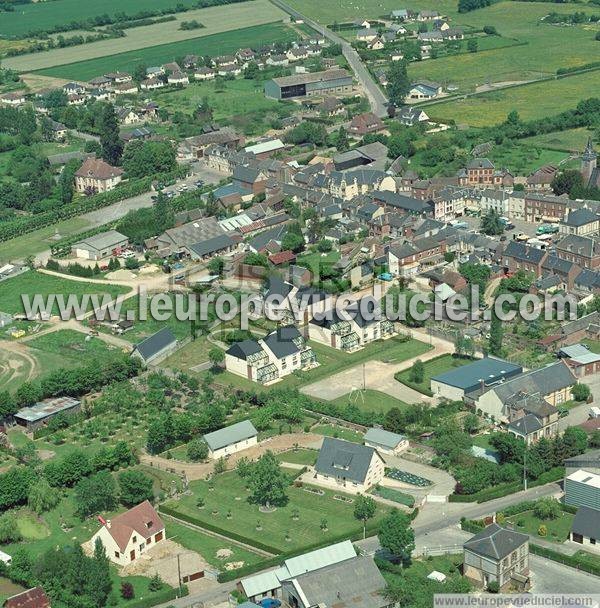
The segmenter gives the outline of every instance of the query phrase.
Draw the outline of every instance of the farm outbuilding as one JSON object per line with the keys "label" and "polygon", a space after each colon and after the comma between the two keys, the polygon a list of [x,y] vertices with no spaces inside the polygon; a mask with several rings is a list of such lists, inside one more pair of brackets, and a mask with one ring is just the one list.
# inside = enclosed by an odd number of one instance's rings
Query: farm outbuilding
{"label": "farm outbuilding", "polygon": [[31,406],[23,408],[14,414],[14,418],[18,425],[25,426],[28,431],[34,431],[47,423],[49,419],[61,412],[72,414],[77,413],[81,407],[81,402],[71,397],[64,396],[55,398],[48,399],[38,402]]}

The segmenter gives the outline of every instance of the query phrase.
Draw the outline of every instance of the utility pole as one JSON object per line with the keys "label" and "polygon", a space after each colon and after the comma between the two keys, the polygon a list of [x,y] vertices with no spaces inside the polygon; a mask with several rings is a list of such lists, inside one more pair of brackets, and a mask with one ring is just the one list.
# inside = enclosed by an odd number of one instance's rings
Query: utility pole
{"label": "utility pole", "polygon": [[180,591],[182,586],[181,574],[180,559],[180,555],[178,552],[177,557],[178,577],[178,581]]}
{"label": "utility pole", "polygon": [[523,477],[524,487],[525,492],[527,489],[527,475],[526,471],[527,463],[527,444],[525,441],[524,461]]}

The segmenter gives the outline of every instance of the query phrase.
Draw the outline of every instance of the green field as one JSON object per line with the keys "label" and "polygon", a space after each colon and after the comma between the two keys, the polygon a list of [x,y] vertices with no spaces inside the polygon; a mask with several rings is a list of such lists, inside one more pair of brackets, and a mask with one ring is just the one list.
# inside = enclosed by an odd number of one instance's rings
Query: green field
{"label": "green field", "polygon": [[402,409],[407,407],[406,403],[382,392],[370,389],[363,390],[354,392],[354,393],[345,395],[330,402],[341,407],[352,405],[362,410],[367,411],[380,413],[384,414],[393,408],[397,408]]}
{"label": "green field", "polygon": [[269,124],[264,124],[263,117],[268,119],[269,115],[283,117],[291,115],[297,107],[293,102],[280,102],[264,97],[263,82],[252,79],[239,78],[231,81],[195,82],[182,89],[172,89],[153,93],[153,98],[159,105],[172,113],[183,112],[190,114],[206,99],[213,112],[213,118],[223,124],[229,124],[249,135],[262,133],[269,128]]}
{"label": "green field", "polygon": [[531,145],[551,150],[567,152],[580,152],[584,149],[589,137],[593,137],[593,133],[588,128],[578,128],[558,132],[548,133],[527,138],[521,140],[523,144]]}
{"label": "green field", "polygon": [[58,357],[63,360],[65,364],[69,361],[79,365],[83,359],[93,358],[99,362],[112,358],[114,354],[121,351],[114,346],[108,344],[96,337],[91,337],[84,333],[73,330],[67,329],[53,332],[35,338],[27,342],[29,347],[40,352],[38,359],[43,361],[46,355],[50,354]]}
{"label": "green field", "polygon": [[[44,299],[50,294],[64,295],[65,302],[68,295],[72,294],[79,298],[86,294],[109,294],[113,299],[120,295],[129,292],[127,288],[120,286],[108,284],[98,284],[72,280],[30,270],[13,278],[8,279],[2,282],[0,292],[0,311],[11,314],[25,312],[21,296],[28,295],[31,303],[34,295],[41,295]],[[58,309],[55,303],[52,311],[55,315]]]}
{"label": "green field", "polygon": [[543,82],[501,90],[461,99],[436,104],[426,107],[427,114],[434,120],[455,120],[459,123],[479,127],[494,125],[504,120],[510,111],[516,110],[523,120],[537,119],[556,114],[575,107],[580,100],[591,97],[600,87],[600,70],[583,74],[548,82]]}
{"label": "green field", "polygon": [[425,372],[421,383],[416,383],[409,380],[410,373],[410,369],[399,372],[395,376],[397,380],[413,388],[418,391],[426,394],[430,394],[430,383],[431,377],[472,362],[468,359],[456,358],[449,354],[447,354],[425,362],[424,363]]}
{"label": "green field", "polygon": [[324,436],[337,438],[356,443],[363,443],[363,436],[360,432],[344,427],[331,424],[325,424],[321,425],[317,425],[311,428],[311,432]]}
{"label": "green field", "polygon": [[57,223],[0,243],[0,264],[12,261],[25,260],[28,256],[38,254],[50,248],[54,236],[58,234],[62,237],[67,237],[84,231],[91,225],[88,221],[80,217],[76,217]]}
{"label": "green field", "polygon": [[[182,497],[179,501],[165,503],[168,507],[222,529],[236,533],[252,541],[262,542],[283,552],[296,550],[311,544],[326,541],[328,536],[337,537],[346,534],[350,536],[361,531],[362,525],[353,517],[353,505],[334,499],[334,495],[340,493],[324,490],[324,496],[315,495],[302,488],[290,486],[287,491],[289,501],[286,506],[277,508],[273,513],[261,513],[257,505],[251,504],[247,501],[248,492],[242,479],[234,472],[218,475],[214,480],[214,488],[211,492],[206,481],[194,481],[189,484],[193,495]],[[324,533],[320,526],[322,519],[327,519],[328,531]],[[196,504],[198,497],[204,498],[205,506],[200,510]],[[379,507],[373,522],[378,520],[385,512]],[[295,521],[292,516],[294,508],[299,511],[299,520]],[[259,521],[263,530],[256,530]],[[288,532],[290,540],[285,539]]]}
{"label": "green field", "polygon": [[168,44],[163,44],[72,63],[65,61],[65,65],[58,65],[36,71],[37,74],[84,81],[111,71],[132,71],[141,63],[148,65],[159,65],[188,54],[206,55],[213,56],[232,53],[242,47],[258,47],[275,42],[287,42],[297,39],[297,34],[290,28],[280,23],[273,23],[244,28]]}
{"label": "green field", "polygon": [[[22,35],[32,30],[47,29],[73,21],[77,21],[104,14],[114,15],[115,13],[124,12],[131,14],[146,10],[158,10],[175,6],[173,0],[127,0],[126,4],[119,0],[104,0],[99,4],[77,0],[55,0],[51,2],[41,2],[19,5],[14,12],[3,12],[0,21],[0,34],[14,36]],[[190,7],[194,4],[194,0],[178,0],[179,4]]]}

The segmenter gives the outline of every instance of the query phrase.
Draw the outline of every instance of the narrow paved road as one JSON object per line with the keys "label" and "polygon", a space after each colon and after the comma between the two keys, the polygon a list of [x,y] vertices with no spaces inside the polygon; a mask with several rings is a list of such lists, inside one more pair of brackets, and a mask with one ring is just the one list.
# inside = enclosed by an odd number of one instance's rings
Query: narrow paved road
{"label": "narrow paved road", "polygon": [[343,54],[353,71],[358,81],[363,88],[369,100],[372,112],[380,117],[387,116],[388,99],[375,81],[355,50],[347,41],[330,30],[323,25],[303,15],[291,7],[281,0],[271,0],[272,3],[289,14],[295,19],[301,19],[308,25],[317,31],[321,33],[332,42],[341,46]]}

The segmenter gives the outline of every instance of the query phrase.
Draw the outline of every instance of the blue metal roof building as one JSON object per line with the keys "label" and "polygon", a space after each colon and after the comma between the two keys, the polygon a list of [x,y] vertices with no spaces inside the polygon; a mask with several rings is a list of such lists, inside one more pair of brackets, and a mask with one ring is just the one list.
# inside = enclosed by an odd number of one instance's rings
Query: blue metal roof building
{"label": "blue metal roof building", "polygon": [[485,357],[474,362],[440,374],[431,378],[431,389],[434,394],[451,399],[462,399],[463,395],[479,388],[483,385],[488,386],[512,378],[521,374],[523,370],[521,366],[493,357]]}

